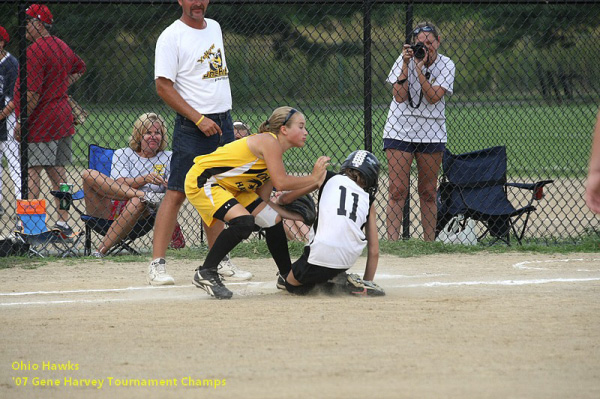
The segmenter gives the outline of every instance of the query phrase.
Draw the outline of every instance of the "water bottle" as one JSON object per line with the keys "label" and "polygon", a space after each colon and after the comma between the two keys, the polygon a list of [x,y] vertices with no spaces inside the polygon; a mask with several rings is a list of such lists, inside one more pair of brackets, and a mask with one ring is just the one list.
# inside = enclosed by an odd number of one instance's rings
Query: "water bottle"
{"label": "water bottle", "polygon": [[[59,203],[59,208],[62,210],[69,210],[70,208],[71,202],[69,198],[65,197],[66,198],[60,198]],[[59,187],[59,191],[68,193],[70,190],[70,185],[66,183],[60,183]]]}

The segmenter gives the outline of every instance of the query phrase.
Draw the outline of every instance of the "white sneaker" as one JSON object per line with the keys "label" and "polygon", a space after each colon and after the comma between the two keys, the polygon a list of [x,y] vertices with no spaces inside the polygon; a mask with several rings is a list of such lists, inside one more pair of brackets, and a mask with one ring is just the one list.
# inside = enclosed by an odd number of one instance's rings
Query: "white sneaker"
{"label": "white sneaker", "polygon": [[164,258],[157,258],[152,261],[149,266],[147,280],[150,285],[173,285],[174,281],[173,277],[166,273],[166,262]]}
{"label": "white sneaker", "polygon": [[218,274],[225,280],[248,280],[253,277],[252,273],[238,269],[231,261],[229,255],[225,255],[227,256],[219,263],[217,270]]}

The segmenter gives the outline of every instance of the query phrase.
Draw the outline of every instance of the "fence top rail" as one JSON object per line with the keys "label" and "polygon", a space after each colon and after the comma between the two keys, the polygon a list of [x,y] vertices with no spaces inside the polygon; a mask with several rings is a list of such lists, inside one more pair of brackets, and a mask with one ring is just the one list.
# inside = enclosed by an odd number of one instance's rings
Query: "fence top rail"
{"label": "fence top rail", "polygon": [[[495,0],[211,0],[212,4],[230,5],[251,4],[362,4],[366,3],[375,4],[405,4],[409,3],[416,4],[522,4],[572,5],[581,4],[596,4],[599,0]],[[161,5],[176,4],[176,0],[48,0],[43,3],[52,4],[136,4]],[[35,1],[11,0],[4,0],[5,3],[21,4],[26,3],[35,3]]]}

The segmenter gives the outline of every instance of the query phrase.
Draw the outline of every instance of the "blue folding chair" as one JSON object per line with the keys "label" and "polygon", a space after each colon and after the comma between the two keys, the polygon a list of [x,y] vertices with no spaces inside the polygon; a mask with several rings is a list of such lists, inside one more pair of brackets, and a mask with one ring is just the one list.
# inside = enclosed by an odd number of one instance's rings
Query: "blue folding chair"
{"label": "blue folding chair", "polygon": [[[52,191],[53,195],[60,199],[62,198],[68,200],[79,214],[85,226],[84,255],[90,255],[92,246],[92,231],[102,237],[107,233],[114,220],[99,218],[87,214],[76,205],[76,201],[84,200],[85,194],[82,189],[74,193],[56,191]],[[148,217],[139,219],[134,227],[128,235],[120,242],[111,248],[107,254],[119,253],[125,250],[129,253],[139,255],[140,253],[131,246],[134,240],[147,234],[153,229],[156,214],[152,213]],[[115,150],[92,144],[89,146],[88,167],[98,171],[107,176],[111,176],[112,158]]]}
{"label": "blue folding chair", "polygon": [[28,247],[28,254],[31,256],[36,255],[42,257],[49,254],[52,246],[56,251],[59,257],[65,257],[71,254],[76,256],[75,248],[81,240],[81,233],[75,233],[70,237],[65,237],[60,229],[48,229],[46,222],[46,203],[44,199],[35,199],[33,200],[17,200],[17,212],[20,222],[20,230],[15,231],[15,236],[20,242]]}
{"label": "blue folding chair", "polygon": [[[455,155],[448,150],[444,151],[442,164],[443,172],[438,192],[438,209],[437,232],[441,231],[451,218],[460,214],[465,216],[465,221],[470,218],[481,222],[485,227],[478,238],[484,238],[488,233],[493,237],[492,244],[499,240],[509,245],[511,233],[520,245],[526,231],[531,213],[537,209],[532,202],[541,200],[544,195],[543,187],[554,180],[546,180],[533,183],[508,183],[506,178],[507,164],[506,149],[503,145],[468,153]],[[530,191],[531,195],[527,203],[516,208],[508,199],[508,191],[509,187]],[[516,227],[519,222],[521,227]]]}

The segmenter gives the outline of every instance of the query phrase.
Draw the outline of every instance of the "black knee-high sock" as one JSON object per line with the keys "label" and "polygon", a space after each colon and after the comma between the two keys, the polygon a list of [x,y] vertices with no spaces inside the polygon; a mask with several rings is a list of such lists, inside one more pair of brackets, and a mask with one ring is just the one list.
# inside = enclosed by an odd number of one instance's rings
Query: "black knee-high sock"
{"label": "black knee-high sock", "polygon": [[228,228],[223,230],[216,239],[212,247],[209,251],[201,268],[202,269],[217,269],[218,265],[224,257],[240,243],[243,239],[235,234],[232,229]]}
{"label": "black knee-high sock", "polygon": [[291,271],[291,262],[287,240],[282,222],[280,222],[269,228],[265,229],[266,241],[268,248],[278,268],[281,275],[285,276]]}

